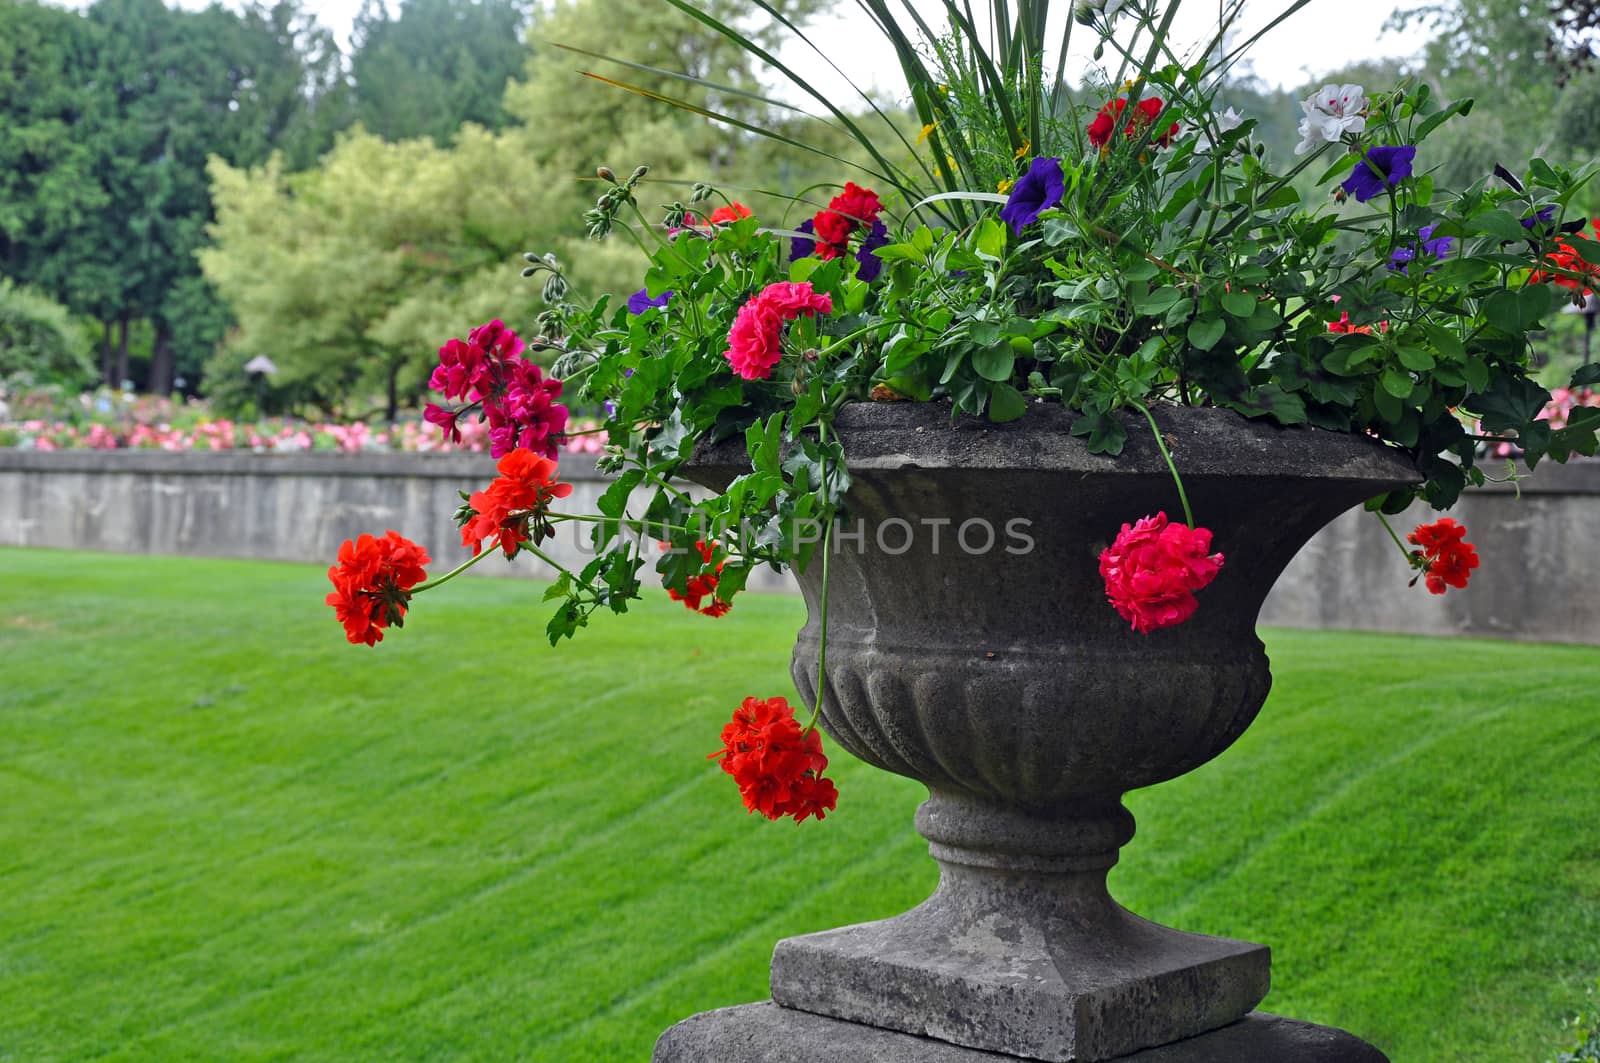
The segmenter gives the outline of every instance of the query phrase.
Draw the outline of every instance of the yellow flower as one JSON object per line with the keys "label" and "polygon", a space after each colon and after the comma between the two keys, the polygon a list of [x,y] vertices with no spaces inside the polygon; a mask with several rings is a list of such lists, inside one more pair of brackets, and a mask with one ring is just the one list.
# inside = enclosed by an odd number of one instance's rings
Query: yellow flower
{"label": "yellow flower", "polygon": [[917,138],[918,143],[923,142],[931,134],[935,131],[936,125],[931,123],[922,126]]}
{"label": "yellow flower", "polygon": [[946,159],[947,165],[953,169],[956,165],[956,161],[952,155],[947,154]]}
{"label": "yellow flower", "polygon": [[1019,160],[1025,156],[1031,150],[1031,144],[1028,140],[1024,140],[1022,144],[1014,154],[1014,158]]}
{"label": "yellow flower", "polygon": [[1008,193],[1014,185],[1014,180],[1007,179],[999,182],[997,186],[997,192],[1003,194]]}

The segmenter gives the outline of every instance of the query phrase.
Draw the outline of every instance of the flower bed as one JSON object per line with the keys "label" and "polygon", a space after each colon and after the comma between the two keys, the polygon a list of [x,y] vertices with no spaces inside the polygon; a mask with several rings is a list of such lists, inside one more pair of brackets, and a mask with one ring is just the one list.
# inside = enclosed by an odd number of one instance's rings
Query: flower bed
{"label": "flower bed", "polygon": [[[251,451],[257,453],[335,452],[340,453],[394,452],[415,453],[488,452],[491,446],[489,425],[479,421],[462,422],[453,439],[438,427],[416,419],[385,426],[359,420],[346,424],[306,421],[290,418],[237,421],[214,415],[201,400],[180,402],[153,396],[137,396],[103,390],[66,400],[49,393],[25,393],[8,400],[0,392],[0,448],[46,452],[69,450]],[[592,422],[574,422],[560,447],[564,453],[594,454],[603,448]]]}

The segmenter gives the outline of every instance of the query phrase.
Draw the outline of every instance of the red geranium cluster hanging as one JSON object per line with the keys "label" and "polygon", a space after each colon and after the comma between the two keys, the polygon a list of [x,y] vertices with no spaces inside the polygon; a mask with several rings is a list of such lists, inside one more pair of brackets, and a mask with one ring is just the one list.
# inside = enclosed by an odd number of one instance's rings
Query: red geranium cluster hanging
{"label": "red geranium cluster hanging", "polygon": [[522,546],[529,543],[537,544],[552,533],[547,513],[552,500],[569,496],[572,485],[556,481],[557,467],[555,462],[526,450],[515,450],[501,458],[497,465],[500,476],[483,491],[474,492],[458,516],[462,521],[462,543],[477,556],[486,540],[496,540],[508,559],[513,558]]}
{"label": "red geranium cluster hanging", "polygon": [[1464,539],[1466,528],[1451,518],[1442,518],[1434,522],[1418,525],[1407,537],[1408,541],[1422,548],[1410,554],[1414,566],[1420,569],[1427,588],[1431,594],[1443,595],[1449,587],[1466,588],[1472,569],[1479,567],[1480,561],[1474,545]]}
{"label": "red geranium cluster hanging", "polygon": [[812,816],[819,820],[836,807],[838,794],[833,781],[822,776],[829,762],[822,752],[820,734],[814,727],[802,729],[785,698],[779,697],[764,701],[748,696],[722,731],[723,748],[709,756],[720,759],[723,770],[735,779],[747,810],[759,812],[771,821],[791,815],[798,823]]}
{"label": "red geranium cluster hanging", "polygon": [[348,641],[372,646],[383,639],[383,629],[391,625],[400,628],[414,587],[426,579],[425,567],[431,560],[424,548],[389,529],[381,539],[365,533],[355,540],[346,540],[339,549],[337,563],[327,571],[335,590],[324,598],[345,628]]}

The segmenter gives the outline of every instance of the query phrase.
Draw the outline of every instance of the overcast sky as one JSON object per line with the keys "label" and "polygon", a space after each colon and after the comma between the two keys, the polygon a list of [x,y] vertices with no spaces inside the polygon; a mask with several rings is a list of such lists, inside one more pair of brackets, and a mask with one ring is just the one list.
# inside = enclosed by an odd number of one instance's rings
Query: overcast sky
{"label": "overcast sky", "polygon": [[[1272,84],[1294,87],[1356,60],[1381,56],[1408,56],[1419,52],[1428,34],[1415,28],[1403,34],[1383,34],[1382,25],[1395,8],[1394,0],[1315,0],[1261,40],[1250,53],[1254,72]],[[893,92],[903,85],[882,38],[852,0],[839,0],[837,15],[816,21],[808,33],[856,83]],[[1216,7],[1200,0],[1192,0],[1179,10],[1174,37],[1187,48],[1203,41],[1215,27]],[[797,44],[785,48],[782,58],[820,88],[837,90],[843,99],[847,91],[813,50]],[[362,0],[308,0],[305,6],[344,43]],[[1282,0],[1251,0],[1239,27],[1248,35],[1282,10]],[[942,25],[942,0],[915,0],[916,5],[932,25]],[[1092,34],[1078,33],[1072,51],[1084,51],[1092,45]],[[1053,22],[1062,22],[1071,6],[1069,0],[1057,0]],[[210,0],[178,0],[181,7],[204,8]],[[58,0],[74,7],[86,7],[91,0]],[[386,0],[394,11],[399,0]]]}

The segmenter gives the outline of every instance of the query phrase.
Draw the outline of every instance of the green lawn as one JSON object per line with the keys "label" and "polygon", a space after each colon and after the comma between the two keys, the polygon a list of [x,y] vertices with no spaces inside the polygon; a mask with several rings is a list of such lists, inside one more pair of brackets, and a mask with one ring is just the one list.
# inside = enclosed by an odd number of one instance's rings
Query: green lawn
{"label": "green lawn", "polygon": [[[661,1028],[694,1011],[763,996],[771,944],[781,936],[894,913],[924,897],[936,874],[909,822],[920,788],[837,758],[841,808],[823,824],[771,824],[745,816],[732,785],[704,756],[742,695],[791,694],[786,651],[802,607],[790,597],[745,595],[728,620],[708,621],[662,599],[550,651],[535,586],[466,579],[420,601],[411,625],[374,650],[344,644],[317,567],[0,550],[0,1060],[360,1059],[640,1061]],[[1114,890],[1134,909],[1173,925],[1271,943],[1275,956],[1271,1009],[1352,1028],[1404,1063],[1542,1061],[1600,965],[1600,651],[1578,648],[1278,632],[1269,637],[1279,684],[1260,720],[1232,751],[1188,778],[1130,798],[1140,829],[1114,876]]]}

